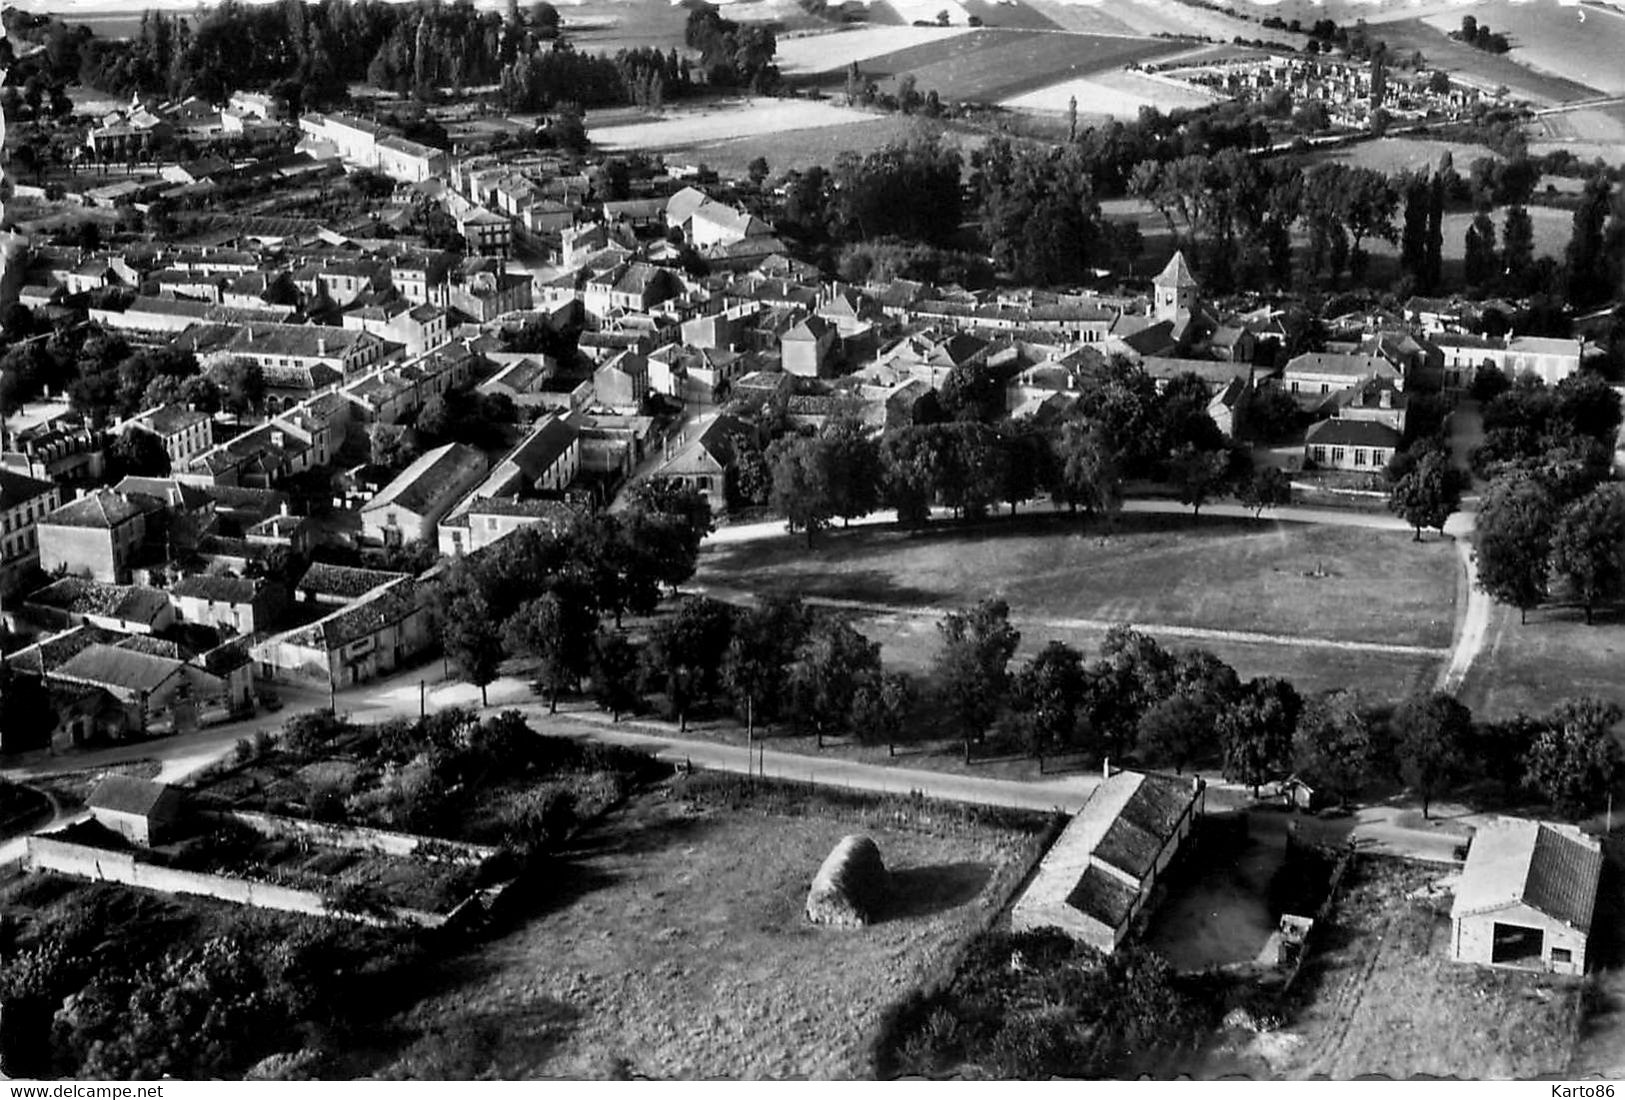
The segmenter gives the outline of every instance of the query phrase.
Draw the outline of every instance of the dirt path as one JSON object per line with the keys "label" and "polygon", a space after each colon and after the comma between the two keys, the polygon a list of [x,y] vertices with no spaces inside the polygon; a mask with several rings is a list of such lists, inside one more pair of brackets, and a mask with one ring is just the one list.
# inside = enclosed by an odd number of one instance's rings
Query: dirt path
{"label": "dirt path", "polygon": [[1458,586],[1457,613],[1453,644],[1448,661],[1439,674],[1436,689],[1454,694],[1460,690],[1470,669],[1484,648],[1490,620],[1491,601],[1477,583],[1478,576],[1471,546],[1466,540],[1458,537],[1456,543],[1457,554],[1462,566],[1462,583]]}
{"label": "dirt path", "polygon": [[[1392,655],[1438,658],[1450,655],[1451,651],[1443,648],[1398,644],[1350,641],[1317,637],[1228,630],[1167,624],[1134,622],[1135,629],[1154,635],[1201,641],[1225,641],[1334,649]],[[882,618],[941,620],[952,609],[925,605],[913,607],[828,597],[806,596],[802,602],[812,606],[860,612]],[[1066,630],[1106,631],[1118,623],[1106,620],[1083,618],[1054,618],[1011,614],[1011,621],[1017,625]],[[690,591],[737,603],[754,601],[755,597],[747,591],[716,586],[691,586]]]}

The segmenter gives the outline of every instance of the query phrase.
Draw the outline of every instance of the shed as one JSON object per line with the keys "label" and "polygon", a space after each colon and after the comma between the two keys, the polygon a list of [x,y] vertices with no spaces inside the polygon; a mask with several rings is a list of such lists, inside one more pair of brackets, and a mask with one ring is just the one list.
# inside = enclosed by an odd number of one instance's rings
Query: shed
{"label": "shed", "polygon": [[114,775],[102,779],[89,796],[88,805],[93,819],[102,826],[120,834],[133,843],[145,846],[160,842],[179,818],[182,804],[182,795],[179,789],[168,785],[128,776]]}
{"label": "shed", "polygon": [[1452,908],[1452,957],[1461,962],[1542,970],[1578,975],[1585,971],[1587,943],[1595,907],[1603,861],[1600,842],[1573,826],[1508,817],[1479,829],[1472,840]]}

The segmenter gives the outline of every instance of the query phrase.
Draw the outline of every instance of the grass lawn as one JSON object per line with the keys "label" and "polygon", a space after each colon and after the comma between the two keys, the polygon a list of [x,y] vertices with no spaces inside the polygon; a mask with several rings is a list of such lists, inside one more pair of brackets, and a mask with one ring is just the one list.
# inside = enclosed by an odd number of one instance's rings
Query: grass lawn
{"label": "grass lawn", "polygon": [[1530,612],[1528,624],[1520,625],[1517,610],[1495,606],[1483,650],[1467,677],[1460,696],[1481,719],[1504,719],[1521,711],[1540,715],[1567,698],[1590,694],[1625,705],[1625,619],[1606,620],[1599,614],[1596,625],[1586,626],[1579,608],[1543,608]]}
{"label": "grass lawn", "polygon": [[944,102],[998,102],[1065,80],[1119,67],[1146,58],[1178,51],[1182,44],[1163,40],[1023,30],[986,28],[967,34],[921,44],[867,59],[860,66],[863,72],[874,79],[912,73],[922,94],[934,89]]}
{"label": "grass lawn", "polygon": [[792,170],[804,170],[814,165],[831,166],[843,150],[862,155],[928,132],[940,133],[947,144],[958,146],[966,155],[986,142],[985,136],[966,133],[906,116],[879,116],[842,124],[791,129],[769,134],[679,145],[664,150],[669,162],[684,158],[703,163],[725,176],[746,174],[750,162],[759,156],[766,159],[774,176]]}
{"label": "grass lawn", "polygon": [[703,551],[696,582],[717,589],[846,599],[904,609],[958,607],[992,595],[1007,599],[1016,618],[1160,624],[1379,643],[1445,647],[1451,641],[1456,580],[1454,549],[1445,541],[1412,542],[1403,533],[1208,517],[1126,513],[1108,538],[1099,524],[1062,515],[993,521],[970,528],[943,527],[916,534],[890,529],[831,530],[811,552],[800,537],[721,545]]}
{"label": "grass lawn", "polygon": [[[1397,701],[1432,684],[1443,658],[1228,640],[1196,640],[1185,637],[1161,635],[1154,629],[1147,631],[1172,650],[1207,649],[1234,667],[1240,677],[1275,676],[1289,680],[1304,694],[1354,686],[1371,699]],[[854,623],[866,636],[881,643],[883,660],[891,667],[919,674],[928,673],[941,645],[935,619],[929,616],[855,616]],[[1076,647],[1092,660],[1106,632],[1021,623],[1022,643],[1016,658],[1018,663],[1036,653],[1047,641],[1061,641]]]}
{"label": "grass lawn", "polygon": [[1405,895],[1440,878],[1445,869],[1363,856],[1351,870],[1325,936],[1306,965],[1300,1002],[1281,1031],[1254,1037],[1249,1053],[1264,1057],[1274,1075],[1298,1080],[1322,1074],[1339,1081],[1370,1073],[1404,1080],[1418,1075],[1503,1080],[1563,1072],[1576,1034],[1581,986],[1572,979],[1457,964],[1449,960],[1449,894],[1436,901],[1412,900]]}
{"label": "grass lawn", "polygon": [[[404,1014],[399,1023],[423,1035],[384,1076],[459,1078],[475,1068],[503,1077],[597,1077],[630,1073],[660,1078],[861,1078],[869,1073],[868,1043],[881,1013],[943,965],[965,937],[986,924],[1015,886],[1034,837],[1014,829],[934,823],[898,824],[893,808],[838,808],[814,801],[801,813],[690,802],[675,788],[638,799],[588,833],[545,885],[545,911],[440,968],[441,989]],[[861,829],[877,841],[903,907],[867,929],[843,930],[810,925],[803,912],[808,884],[839,838]]]}

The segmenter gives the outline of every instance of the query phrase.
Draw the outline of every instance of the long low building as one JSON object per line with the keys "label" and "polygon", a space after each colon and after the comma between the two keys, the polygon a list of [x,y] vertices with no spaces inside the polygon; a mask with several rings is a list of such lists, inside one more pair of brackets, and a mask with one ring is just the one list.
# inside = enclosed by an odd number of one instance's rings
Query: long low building
{"label": "long low building", "polygon": [[1011,930],[1024,931],[1052,927],[1104,953],[1111,953],[1126,937],[1149,900],[1160,875],[1167,869],[1205,807],[1205,786],[1200,779],[1187,780],[1123,770],[1104,780],[1055,842],[1011,912]]}

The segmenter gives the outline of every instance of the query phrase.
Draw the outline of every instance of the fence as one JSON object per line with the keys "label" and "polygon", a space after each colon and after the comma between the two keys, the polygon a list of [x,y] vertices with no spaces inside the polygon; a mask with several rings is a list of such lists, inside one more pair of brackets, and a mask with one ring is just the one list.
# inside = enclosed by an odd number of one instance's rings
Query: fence
{"label": "fence", "polygon": [[161,867],[138,860],[133,853],[102,849],[33,835],[27,840],[27,865],[31,870],[50,871],[96,881],[113,882],[158,892],[201,896],[257,908],[347,919],[378,926],[409,924],[434,929],[447,922],[447,916],[396,906],[379,915],[336,911],[317,893],[245,879]]}
{"label": "fence", "polygon": [[1294,987],[1317,940],[1323,936],[1330,913],[1337,900],[1342,883],[1354,860],[1354,851],[1352,846],[1342,851],[1330,877],[1326,895],[1313,915],[1311,923],[1279,994],[1279,998],[1284,1002]]}
{"label": "fence", "polygon": [[420,858],[432,861],[477,866],[496,855],[498,848],[357,826],[339,825],[248,811],[222,811],[203,814],[210,820],[236,822],[263,836],[278,838],[306,838],[320,845],[345,850],[367,851],[399,858]]}

